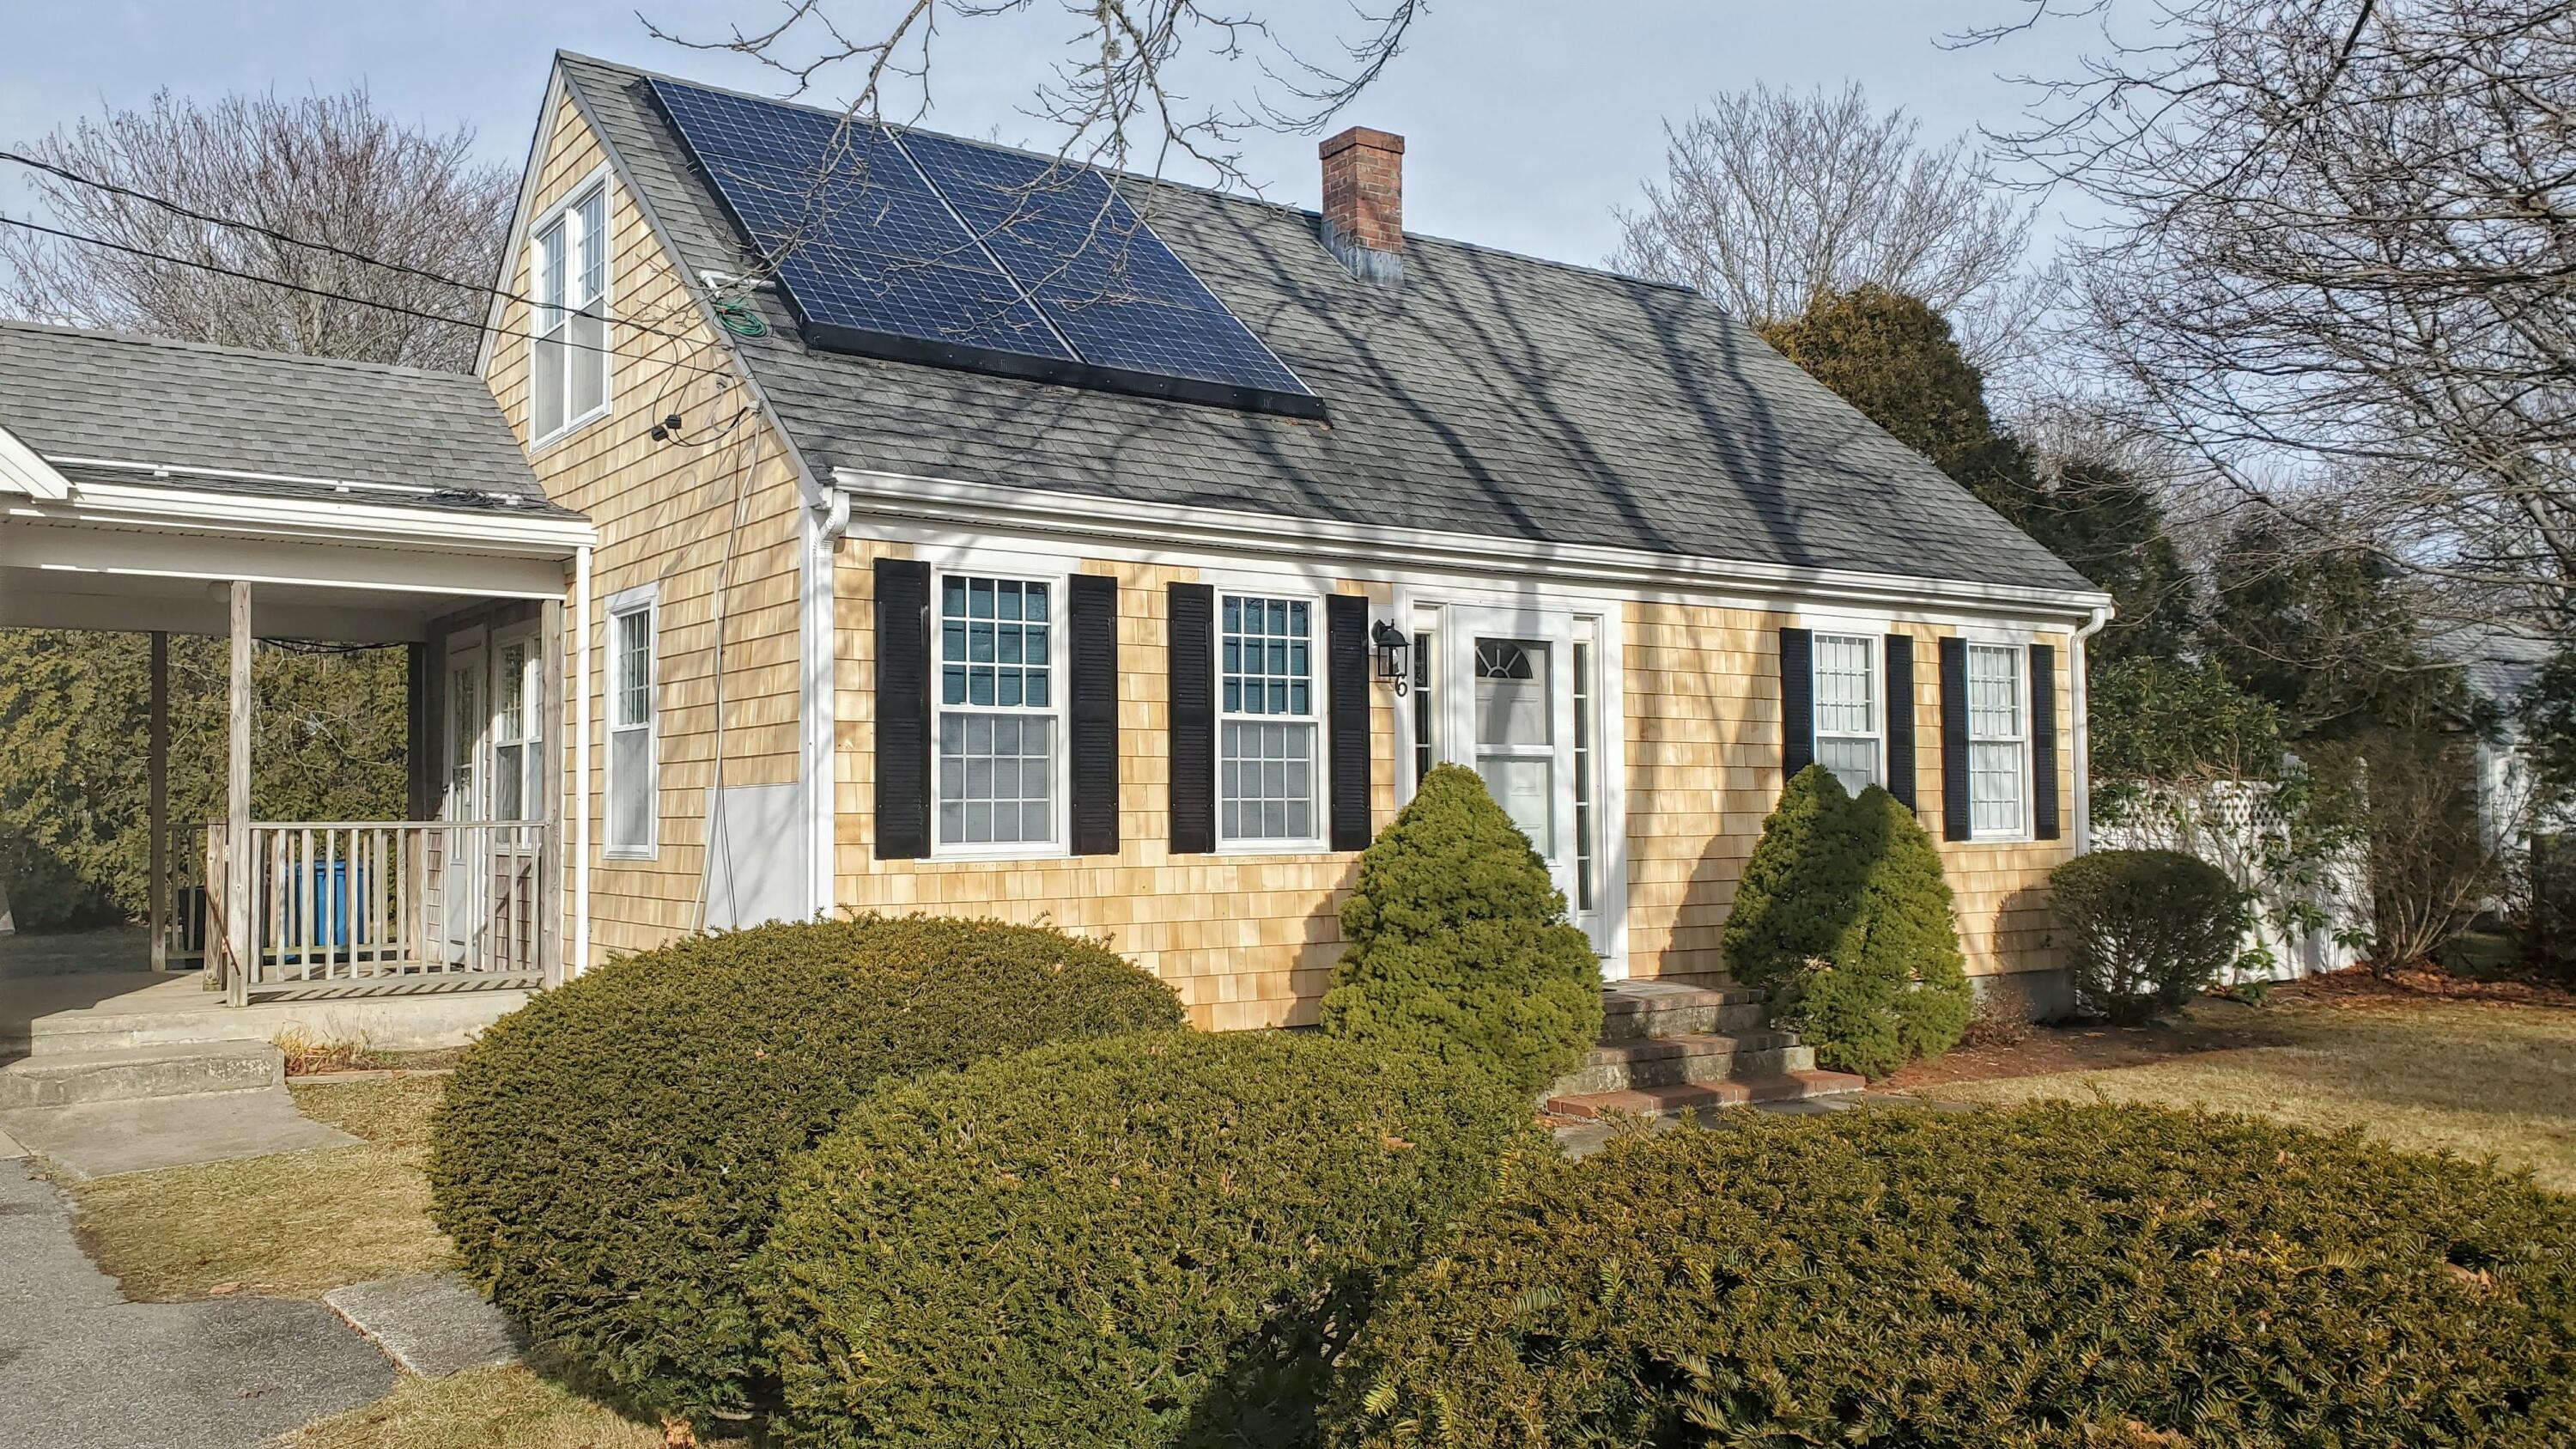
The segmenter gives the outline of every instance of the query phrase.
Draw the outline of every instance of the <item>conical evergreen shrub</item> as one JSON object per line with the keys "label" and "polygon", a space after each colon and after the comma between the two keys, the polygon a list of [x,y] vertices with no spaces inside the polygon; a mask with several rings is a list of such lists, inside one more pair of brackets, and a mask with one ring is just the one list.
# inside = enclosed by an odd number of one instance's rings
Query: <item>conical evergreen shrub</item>
{"label": "conical evergreen shrub", "polygon": [[1463,766],[1444,764],[1432,771],[1412,801],[1362,856],[1356,888],[1340,912],[1346,948],[1321,1009],[1325,1032],[1374,1046],[1499,1067],[1516,1087],[1531,1095],[1574,1066],[1598,1036],[1602,1022],[1600,966],[1586,935],[1567,922],[1565,901],[1527,839],[1489,795],[1480,776]]}
{"label": "conical evergreen shrub", "polygon": [[1966,1026],[1972,1006],[1951,897],[1937,850],[1911,811],[1874,785],[1854,800],[1822,766],[1810,766],[1789,783],[1748,866],[1722,938],[1734,978],[1771,991],[1774,1021],[1801,1032],[1823,1066],[1877,1077],[1889,1074],[1913,1057],[1938,1055],[1955,1045]]}
{"label": "conical evergreen shrub", "polygon": [[1822,765],[1809,765],[1787,783],[1740,878],[1720,940],[1729,971],[1737,983],[1772,990],[1805,974],[1811,961],[1833,953],[1855,912],[1864,868],[1850,829],[1850,798],[1837,778]]}

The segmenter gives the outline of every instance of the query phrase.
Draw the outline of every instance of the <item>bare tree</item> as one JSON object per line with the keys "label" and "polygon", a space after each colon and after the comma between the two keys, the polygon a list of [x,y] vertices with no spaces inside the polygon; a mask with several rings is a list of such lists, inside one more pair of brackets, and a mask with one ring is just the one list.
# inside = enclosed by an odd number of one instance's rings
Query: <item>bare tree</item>
{"label": "bare tree", "polygon": [[2080,189],[2113,218],[2078,235],[2064,260],[2082,281],[2069,340],[2099,365],[2100,379],[2137,408],[2137,423],[2182,441],[2250,503],[2291,504],[2330,491],[2337,507],[2283,511],[2338,522],[2312,534],[2319,551],[2369,547],[2413,569],[2462,612],[2532,624],[2576,590],[2576,4],[2554,0],[2167,0],[2124,35],[2107,0],[2035,0],[2027,21],[2080,12],[2103,20],[2103,44],[2076,75],[2040,82],[2029,126],[1995,138],[2045,183]]}
{"label": "bare tree", "polygon": [[[949,26],[993,28],[1012,21],[1066,55],[1028,97],[1022,113],[1053,133],[1056,154],[1068,161],[1161,174],[1175,161],[1195,161],[1221,184],[1261,189],[1242,169],[1240,138],[1256,130],[1312,133],[1379,77],[1397,54],[1426,0],[1397,0],[1252,13],[1210,7],[1199,0],[786,0],[778,19],[766,27],[734,27],[720,37],[684,33],[647,20],[653,36],[690,48],[747,54],[783,76],[790,97],[837,91],[846,114],[865,122],[916,120],[931,110],[933,61]],[[1240,68],[1253,78],[1231,102],[1195,100],[1183,87]]]}
{"label": "bare tree", "polygon": [[[116,111],[66,127],[24,149],[37,163],[26,175],[56,226],[105,245],[18,229],[0,230],[7,300],[24,316],[266,350],[459,370],[470,369],[517,188],[513,171],[470,161],[471,130],[431,135],[379,115],[364,89],[303,99],[231,96],[207,106],[160,92],[145,109]],[[249,225],[212,225],[189,212]],[[286,237],[328,243],[328,248],[293,244]]]}
{"label": "bare tree", "polygon": [[1952,321],[1971,360],[1987,369],[2002,361],[2022,323],[2035,311],[2036,280],[2022,268],[2033,213],[1984,183],[1962,138],[1931,146],[1920,138],[1920,124],[1901,109],[1877,111],[1856,82],[1835,93],[1754,87],[1718,95],[1682,124],[1667,123],[1667,176],[1645,184],[1641,208],[1619,213],[1624,238],[1608,264],[1633,274],[1691,285],[1752,323],[1795,317],[1815,294],[1873,284],[1920,298]]}

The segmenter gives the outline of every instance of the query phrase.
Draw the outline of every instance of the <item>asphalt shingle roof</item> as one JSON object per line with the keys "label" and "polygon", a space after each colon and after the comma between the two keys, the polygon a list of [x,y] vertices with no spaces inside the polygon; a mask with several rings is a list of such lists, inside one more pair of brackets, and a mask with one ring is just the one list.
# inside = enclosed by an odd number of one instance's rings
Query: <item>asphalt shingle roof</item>
{"label": "asphalt shingle roof", "polygon": [[[754,373],[811,464],[1362,523],[1401,524],[1533,542],[1622,547],[1703,558],[2085,591],[2085,580],[1702,297],[1682,289],[1428,237],[1407,236],[1404,284],[1393,291],[1354,279],[1321,243],[1319,218],[1304,210],[1177,185],[1147,184],[1141,208],[1158,235],[1326,401],[1330,421],[1316,423],[806,349],[783,305],[762,300],[771,335],[744,345]],[[636,70],[564,54],[566,79],[691,268],[741,269],[743,246]]]}
{"label": "asphalt shingle roof", "polygon": [[[569,514],[548,502],[488,387],[477,377],[0,320],[0,423],[41,455],[435,489],[435,493],[370,495],[371,500],[402,506],[489,508],[497,495],[532,513]],[[65,473],[102,479],[299,496],[317,492],[313,484],[177,477],[156,481],[146,472],[70,468]]]}

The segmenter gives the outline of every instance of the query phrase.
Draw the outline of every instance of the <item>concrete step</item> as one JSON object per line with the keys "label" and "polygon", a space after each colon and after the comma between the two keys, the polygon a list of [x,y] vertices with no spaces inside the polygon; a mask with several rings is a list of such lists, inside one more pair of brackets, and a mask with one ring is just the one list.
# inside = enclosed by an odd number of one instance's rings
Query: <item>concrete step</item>
{"label": "concrete step", "polygon": [[1813,1052],[1791,1032],[1762,1029],[1725,1034],[1696,1034],[1608,1041],[1590,1051],[1581,1067],[1556,1082],[1551,1090],[1560,1095],[1581,1095],[1648,1087],[1717,1081],[1733,1076],[1808,1070],[1814,1066]]}
{"label": "concrete step", "polygon": [[1802,1070],[1736,1077],[1717,1081],[1551,1096],[1544,1106],[1558,1116],[1590,1120],[1612,1113],[1630,1113],[1650,1117],[1671,1116],[1692,1110],[1827,1098],[1862,1092],[1867,1080],[1857,1075],[1815,1070]]}
{"label": "concrete step", "polygon": [[284,1053],[266,1042],[209,1042],[124,1050],[52,1053],[24,1058],[0,1069],[0,1108],[52,1107],[253,1090],[277,1086],[284,1081]]}
{"label": "concrete step", "polygon": [[1666,1038],[1690,1035],[1723,1034],[1759,1029],[1768,1022],[1764,993],[1756,988],[1690,986],[1652,981],[1615,983],[1604,990],[1604,1042]]}

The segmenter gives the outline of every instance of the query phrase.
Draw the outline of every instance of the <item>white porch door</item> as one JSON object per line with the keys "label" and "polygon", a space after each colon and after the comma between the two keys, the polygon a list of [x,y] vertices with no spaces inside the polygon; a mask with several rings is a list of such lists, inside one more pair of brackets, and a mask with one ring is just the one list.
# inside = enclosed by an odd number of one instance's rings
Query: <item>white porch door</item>
{"label": "white porch door", "polygon": [[438,877],[449,965],[465,967],[477,954],[484,928],[481,887],[490,867],[484,832],[471,825],[489,818],[485,762],[492,720],[485,651],[480,643],[449,649],[446,658],[445,784],[440,817],[449,824],[468,827],[444,831]]}
{"label": "white porch door", "polygon": [[1445,610],[1431,645],[1435,655],[1433,756],[1467,765],[1483,777],[1494,799],[1529,838],[1567,900],[1572,919],[1591,939],[1597,953],[1610,954],[1613,923],[1603,901],[1599,760],[1599,659],[1594,620],[1543,608],[1450,607]]}

